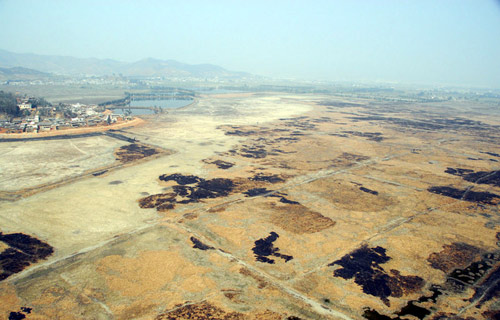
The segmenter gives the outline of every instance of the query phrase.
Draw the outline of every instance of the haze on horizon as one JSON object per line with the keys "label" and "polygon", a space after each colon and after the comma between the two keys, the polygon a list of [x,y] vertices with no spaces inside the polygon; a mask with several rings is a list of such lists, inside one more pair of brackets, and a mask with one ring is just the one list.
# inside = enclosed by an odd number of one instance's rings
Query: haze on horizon
{"label": "haze on horizon", "polygon": [[209,63],[233,70],[268,76],[313,80],[385,82],[471,86],[500,88],[500,2],[495,0],[391,1],[254,1],[250,2],[230,1],[153,1],[141,2],[113,0],[100,1],[92,0],[56,1],[0,0],[0,48],[13,52],[109,59],[131,62],[149,57],[166,60],[173,59],[190,64]]}

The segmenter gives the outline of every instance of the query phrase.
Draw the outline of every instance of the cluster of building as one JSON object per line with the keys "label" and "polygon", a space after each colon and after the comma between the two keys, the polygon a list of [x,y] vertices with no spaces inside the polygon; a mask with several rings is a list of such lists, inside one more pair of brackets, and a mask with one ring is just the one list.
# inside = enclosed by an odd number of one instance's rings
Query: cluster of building
{"label": "cluster of building", "polygon": [[88,127],[105,125],[109,125],[119,121],[130,120],[131,116],[126,116],[119,114],[115,114],[110,110],[104,109],[96,105],[84,105],[79,103],[73,104],[60,104],[56,106],[37,106],[30,102],[30,98],[24,98],[17,101],[21,116],[8,119],[0,119],[0,133],[24,133],[22,132],[35,133],[83,127]]}

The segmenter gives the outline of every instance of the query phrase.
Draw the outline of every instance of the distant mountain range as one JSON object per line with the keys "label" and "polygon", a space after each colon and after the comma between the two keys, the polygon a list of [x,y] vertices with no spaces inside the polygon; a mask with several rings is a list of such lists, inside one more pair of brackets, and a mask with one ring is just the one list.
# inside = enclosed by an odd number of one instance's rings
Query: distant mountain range
{"label": "distant mountain range", "polygon": [[0,74],[4,77],[10,72],[14,74],[32,73],[32,77],[38,72],[38,76],[47,76],[51,73],[57,75],[73,76],[92,75],[102,76],[115,74],[130,77],[177,77],[182,78],[186,77],[207,78],[233,78],[252,77],[249,73],[230,71],[219,66],[208,64],[202,64],[192,65],[183,63],[173,60],[161,60],[150,58],[131,63],[122,62],[109,59],[85,58],[78,58],[66,56],[40,55],[22,53],[24,54],[15,53],[0,49]]}

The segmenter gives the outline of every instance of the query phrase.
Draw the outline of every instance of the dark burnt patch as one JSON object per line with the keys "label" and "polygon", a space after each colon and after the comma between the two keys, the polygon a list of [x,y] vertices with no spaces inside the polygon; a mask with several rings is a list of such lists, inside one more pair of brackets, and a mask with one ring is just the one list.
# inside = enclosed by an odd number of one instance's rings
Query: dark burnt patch
{"label": "dark burnt patch", "polygon": [[156,194],[148,196],[139,200],[139,206],[142,208],[156,208],[160,211],[162,210],[158,208],[163,205],[163,207],[167,205],[176,203],[176,198],[177,194],[175,193],[165,193],[161,194]]}
{"label": "dark burnt patch", "polygon": [[165,211],[175,208],[175,204],[185,204],[199,202],[204,199],[209,199],[223,197],[229,195],[236,185],[232,180],[223,178],[216,178],[207,180],[194,176],[186,176],[179,174],[173,174],[168,176],[164,175],[160,176],[160,180],[167,181],[174,181],[179,184],[172,187],[172,192],[158,194],[152,195],[139,199],[139,206],[142,208],[155,208],[159,211]]}
{"label": "dark burnt patch", "polygon": [[365,245],[346,255],[339,260],[332,262],[328,266],[340,265],[341,268],[334,270],[334,277],[340,277],[344,279],[350,279],[354,278],[355,283],[362,287],[364,293],[378,297],[387,305],[391,305],[387,297],[400,297],[409,293],[420,291],[424,284],[424,280],[417,276],[403,276],[396,270],[391,270],[390,274],[386,272],[380,265],[388,262],[391,258],[386,255],[386,250],[379,246],[372,248]]}
{"label": "dark burnt patch", "polygon": [[[441,295],[452,296],[460,296],[472,288],[473,294],[467,299],[463,299],[463,301],[475,306],[478,310],[487,303],[498,301],[500,294],[500,251],[496,251],[484,253],[479,249],[470,245],[462,243],[455,243],[448,246],[443,246],[444,250],[436,254],[431,254],[430,259],[435,263],[437,268],[447,272],[446,281],[440,285],[431,285],[429,289],[432,293],[431,295],[424,295],[417,299],[409,301],[401,310],[394,313],[395,316],[389,316],[378,313],[376,310],[366,308],[363,316],[367,319],[384,319],[399,320],[406,319],[406,315],[412,315],[419,319],[423,319],[438,309],[436,305],[438,299]],[[437,312],[432,319],[462,319],[455,314],[449,313]],[[469,261],[461,262],[457,261],[462,258]],[[483,312],[487,314],[492,311],[488,310]],[[450,257],[451,263],[445,258]]]}
{"label": "dark burnt patch", "polygon": [[439,296],[443,294],[440,287],[436,286],[431,286],[429,290],[433,293],[429,296],[424,295],[415,300],[408,301],[406,305],[402,307],[399,311],[395,312],[395,316],[390,316],[382,314],[377,311],[373,309],[367,308],[364,309],[363,317],[370,320],[403,320],[408,318],[405,316],[413,316],[421,320],[432,313],[432,312],[430,307],[424,307],[423,303],[424,304],[429,302],[436,303]]}
{"label": "dark burnt patch", "polygon": [[470,173],[474,172],[474,170],[458,168],[452,168],[448,167],[445,171],[445,173],[449,173],[450,174],[459,176],[463,176]]}
{"label": "dark burnt patch", "polygon": [[316,123],[331,123],[335,121],[332,118],[328,117],[321,117],[319,118],[315,118],[311,120],[311,122]]}
{"label": "dark burnt patch", "polygon": [[479,257],[483,252],[482,250],[474,246],[464,243],[460,242],[456,242],[449,245],[444,245],[442,251],[435,253],[430,254],[427,260],[433,268],[438,269],[446,273],[450,272],[455,269],[461,267],[465,267],[469,263]]}
{"label": "dark burnt patch", "polygon": [[330,133],[327,135],[340,137],[344,138],[348,138],[350,136],[346,134],[332,133]]}
{"label": "dark burnt patch", "polygon": [[186,304],[165,313],[158,315],[154,320],[166,320],[189,319],[204,319],[219,320],[236,319],[234,320],[244,319],[244,315],[240,313],[236,312],[228,312],[207,302],[200,302],[202,303],[190,304]]}
{"label": "dark burnt patch", "polygon": [[378,192],[367,188],[365,187],[361,187],[358,189],[366,193],[368,193],[374,195],[378,195]]}
{"label": "dark burnt patch", "polygon": [[470,300],[472,302],[477,301],[476,307],[479,308],[484,304],[489,301],[498,301],[498,298],[500,298],[500,269],[498,265],[496,269],[489,274],[489,275],[478,288],[477,287],[473,296]]}
{"label": "dark burnt patch", "polygon": [[465,189],[458,189],[453,187],[443,186],[435,186],[427,188],[427,190],[432,193],[441,195],[459,200],[461,200],[483,204],[496,205],[500,200],[500,196],[489,192],[480,192],[472,191],[471,188]]}
{"label": "dark burnt patch", "polygon": [[318,105],[324,106],[328,106],[329,108],[327,109],[342,108],[353,107],[357,107],[364,106],[364,105],[356,103],[341,102],[331,101],[322,101],[324,102],[319,102]]}
{"label": "dark burnt patch", "polygon": [[8,319],[11,320],[21,320],[26,318],[26,315],[24,313],[20,312],[10,312]]}
{"label": "dark burnt patch", "polygon": [[193,248],[203,250],[212,250],[216,248],[207,245],[202,242],[198,239],[194,237],[190,237],[190,239],[193,244]]}
{"label": "dark burnt patch", "polygon": [[108,172],[108,170],[104,170],[100,171],[92,173],[93,176],[99,176],[104,174]]}
{"label": "dark burnt patch", "polygon": [[279,137],[274,140],[274,142],[278,143],[281,142],[290,142],[290,143],[299,141],[301,139],[294,137]]}
{"label": "dark burnt patch", "polygon": [[225,133],[226,135],[243,136],[249,136],[257,134],[258,132],[253,130],[249,130],[245,131],[239,129],[235,129],[237,130],[227,131]]}
{"label": "dark burnt patch", "polygon": [[[219,197],[226,196],[234,189],[234,184],[232,180],[224,178],[216,178],[208,180],[203,180],[198,183],[196,187],[200,190],[201,189],[209,192],[210,193],[205,197],[210,198],[214,198]],[[199,197],[202,198],[204,197]]]}
{"label": "dark burnt patch", "polygon": [[160,151],[156,149],[142,144],[136,143],[131,144],[127,145],[121,147],[115,152],[116,160],[123,162],[121,163],[126,163],[134,161],[148,157],[160,153]]}
{"label": "dark burnt patch", "polygon": [[491,152],[486,152],[480,151],[480,153],[485,154],[496,157],[499,157],[500,159],[500,154]]}
{"label": "dark burnt patch", "polygon": [[253,197],[263,195],[271,192],[274,190],[269,190],[266,188],[253,188],[242,193],[244,194],[248,197]]}
{"label": "dark burnt patch", "polygon": [[116,180],[114,181],[109,182],[110,185],[116,185],[124,183],[122,182],[124,181]]}
{"label": "dark burnt patch", "polygon": [[229,162],[228,162],[221,160],[217,160],[211,161],[203,160],[204,162],[208,164],[212,164],[216,165],[217,168],[221,169],[226,170],[234,166],[236,164]]}
{"label": "dark burnt patch", "polygon": [[339,156],[331,161],[331,167],[345,166],[350,167],[354,165],[355,163],[363,161],[370,159],[369,157],[357,154],[347,153],[345,152]]}
{"label": "dark burnt patch", "polygon": [[500,187],[500,170],[492,171],[481,171],[475,172],[474,170],[458,168],[446,168],[445,172],[453,175],[462,177],[464,180],[478,184],[486,184],[495,186]]}
{"label": "dark burnt patch", "polygon": [[279,253],[279,248],[274,248],[273,242],[276,241],[279,236],[276,232],[271,232],[269,236],[255,241],[255,245],[252,249],[256,257],[256,261],[272,264],[276,263],[274,259],[268,258],[272,256],[280,258],[287,262],[293,258],[292,256],[286,255]]}
{"label": "dark burnt patch", "polygon": [[370,320],[395,320],[399,318],[393,318],[386,315],[381,314],[377,311],[373,309],[367,308],[364,309],[363,316],[364,318]]}
{"label": "dark burnt patch", "polygon": [[[410,301],[409,303],[398,312],[396,317],[392,317],[378,313],[376,310],[370,309],[368,308],[364,310],[363,317],[370,320],[399,320],[408,319],[404,316],[412,315],[418,319],[423,320],[427,316],[431,314],[431,311],[423,307],[417,306],[414,301]],[[401,318],[402,315],[405,318]]]}
{"label": "dark burnt patch", "polygon": [[30,314],[32,310],[32,308],[26,307],[22,307],[21,306],[20,311],[10,312],[9,315],[8,319],[11,320],[18,320],[25,319],[27,314]]}
{"label": "dark burnt patch", "polygon": [[185,175],[179,174],[175,173],[177,174],[163,175],[159,176],[160,181],[174,181],[178,184],[181,185],[185,185],[197,183],[201,181],[202,179],[196,176],[192,175]]}
{"label": "dark burnt patch", "polygon": [[408,128],[429,131],[448,130],[475,131],[498,130],[497,126],[489,125],[480,121],[476,121],[459,117],[449,118],[441,118],[437,117],[424,119],[418,119],[412,120],[404,118],[380,116],[381,115],[369,115],[367,116],[355,116],[349,117],[351,120],[360,121],[383,122],[392,124],[404,128]]}
{"label": "dark burnt patch", "polygon": [[239,151],[239,155],[243,157],[250,158],[259,159],[267,157],[268,153],[264,148],[257,147],[253,146],[244,146],[246,147],[242,147]]}
{"label": "dark burnt patch", "polygon": [[26,313],[29,314],[31,313],[32,309],[33,308],[25,307],[21,307],[21,311]]}
{"label": "dark burnt patch", "polygon": [[496,320],[500,320],[500,310],[489,310],[482,313],[482,314],[485,318],[486,319]]}
{"label": "dark burnt patch", "polygon": [[253,176],[254,177],[249,178],[249,180],[263,182],[268,182],[273,184],[275,183],[284,182],[285,180],[278,175],[274,174],[270,174],[270,175],[262,173],[259,173]]}
{"label": "dark burnt patch", "polygon": [[492,283],[500,281],[500,273],[496,272],[489,273],[493,271],[494,267],[500,267],[499,263],[500,261],[500,252],[491,252],[483,255],[479,261],[475,261],[471,263],[464,268],[459,268],[455,269],[447,275],[446,286],[449,291],[462,292],[469,287],[474,286],[476,292],[470,301],[476,301],[484,292],[490,288]]}
{"label": "dark burnt patch", "polygon": [[369,140],[379,142],[383,140],[382,133],[378,132],[368,132],[350,131],[342,131],[343,134],[348,135],[354,136],[367,138],[367,140]]}
{"label": "dark burnt patch", "polygon": [[296,201],[290,200],[283,196],[280,196],[280,200],[278,200],[282,203],[287,204],[300,205],[300,203]]}
{"label": "dark burnt patch", "polygon": [[54,252],[53,248],[48,244],[28,235],[21,233],[4,234],[0,232],[0,241],[1,241],[10,246],[0,253],[0,280],[4,280],[10,276],[21,271],[30,265],[48,257]]}
{"label": "dark burnt patch", "polygon": [[290,127],[293,128],[307,131],[308,130],[314,130],[316,129],[316,125],[309,118],[305,117],[298,117],[294,118],[290,118],[286,120],[284,124],[286,127]]}

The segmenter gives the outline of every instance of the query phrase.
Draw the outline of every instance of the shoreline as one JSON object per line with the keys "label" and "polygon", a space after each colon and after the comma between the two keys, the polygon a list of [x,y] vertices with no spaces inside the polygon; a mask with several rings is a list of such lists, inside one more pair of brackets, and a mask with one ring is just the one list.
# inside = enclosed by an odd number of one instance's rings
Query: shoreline
{"label": "shoreline", "polygon": [[87,127],[67,129],[51,131],[36,133],[6,133],[0,134],[0,139],[24,140],[58,136],[65,136],[78,135],[97,132],[101,132],[110,130],[121,129],[127,127],[131,127],[141,125],[147,122],[144,119],[137,117],[132,120],[124,122],[117,123],[105,126]]}

